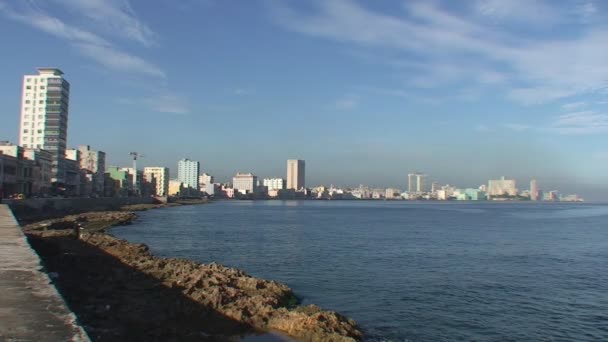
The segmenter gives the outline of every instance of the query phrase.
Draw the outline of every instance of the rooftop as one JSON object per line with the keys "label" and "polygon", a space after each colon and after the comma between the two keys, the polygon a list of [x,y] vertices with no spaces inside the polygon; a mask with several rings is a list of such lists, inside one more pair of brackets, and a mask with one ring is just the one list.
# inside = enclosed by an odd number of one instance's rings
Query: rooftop
{"label": "rooftop", "polygon": [[63,75],[63,73],[60,69],[56,68],[46,67],[38,67],[37,69],[40,75],[41,74],[50,74],[54,75],[59,76]]}

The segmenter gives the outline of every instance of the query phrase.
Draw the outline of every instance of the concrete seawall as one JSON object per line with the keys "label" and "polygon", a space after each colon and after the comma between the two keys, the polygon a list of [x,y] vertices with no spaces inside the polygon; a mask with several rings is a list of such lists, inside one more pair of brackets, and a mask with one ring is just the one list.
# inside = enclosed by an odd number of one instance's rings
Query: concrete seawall
{"label": "concrete seawall", "polygon": [[83,329],[77,324],[75,315],[70,311],[47,275],[42,269],[39,257],[31,248],[7,205],[0,205],[0,341],[62,341],[86,342],[90,341]]}
{"label": "concrete seawall", "polygon": [[102,211],[117,210],[126,205],[143,204],[149,204],[159,202],[155,199],[150,197],[125,197],[123,198],[111,197],[105,198],[66,198],[38,199],[12,200],[4,200],[3,203],[7,204],[11,209],[15,217],[21,222],[29,222],[46,219],[62,217],[68,215],[92,211]]}

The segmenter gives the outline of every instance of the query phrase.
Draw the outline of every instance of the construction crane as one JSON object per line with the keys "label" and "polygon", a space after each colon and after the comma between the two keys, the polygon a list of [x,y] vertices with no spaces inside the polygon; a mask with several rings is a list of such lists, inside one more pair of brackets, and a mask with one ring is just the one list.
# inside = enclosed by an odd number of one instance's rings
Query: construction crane
{"label": "construction crane", "polygon": [[140,192],[137,186],[137,159],[145,156],[137,152],[130,152],[130,155],[133,159],[133,188],[136,195],[140,195]]}

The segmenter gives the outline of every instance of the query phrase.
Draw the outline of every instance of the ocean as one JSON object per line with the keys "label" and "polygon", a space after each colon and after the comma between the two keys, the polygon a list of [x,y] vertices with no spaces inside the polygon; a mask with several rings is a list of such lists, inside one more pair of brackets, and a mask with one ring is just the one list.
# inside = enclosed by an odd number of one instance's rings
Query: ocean
{"label": "ocean", "polygon": [[133,225],[112,229],[112,235],[132,241],[147,244],[156,256],[185,258],[204,263],[215,262],[242,269],[251,275],[285,283],[292,288],[305,304],[315,304],[325,309],[335,310],[358,321],[369,341],[608,341],[608,204],[506,202],[313,201],[218,201],[207,205],[185,206],[140,212],[140,218]]}

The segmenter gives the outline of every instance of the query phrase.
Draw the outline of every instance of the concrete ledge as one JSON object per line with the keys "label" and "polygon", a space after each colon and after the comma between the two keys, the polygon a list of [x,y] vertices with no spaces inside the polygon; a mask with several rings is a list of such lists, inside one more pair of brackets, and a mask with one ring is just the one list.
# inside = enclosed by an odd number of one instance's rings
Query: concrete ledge
{"label": "concrete ledge", "polygon": [[70,311],[47,275],[42,269],[39,257],[29,245],[22,231],[9,208],[5,205],[0,205],[0,341],[58,341],[89,342],[89,338],[82,328],[77,324],[75,315]]}

